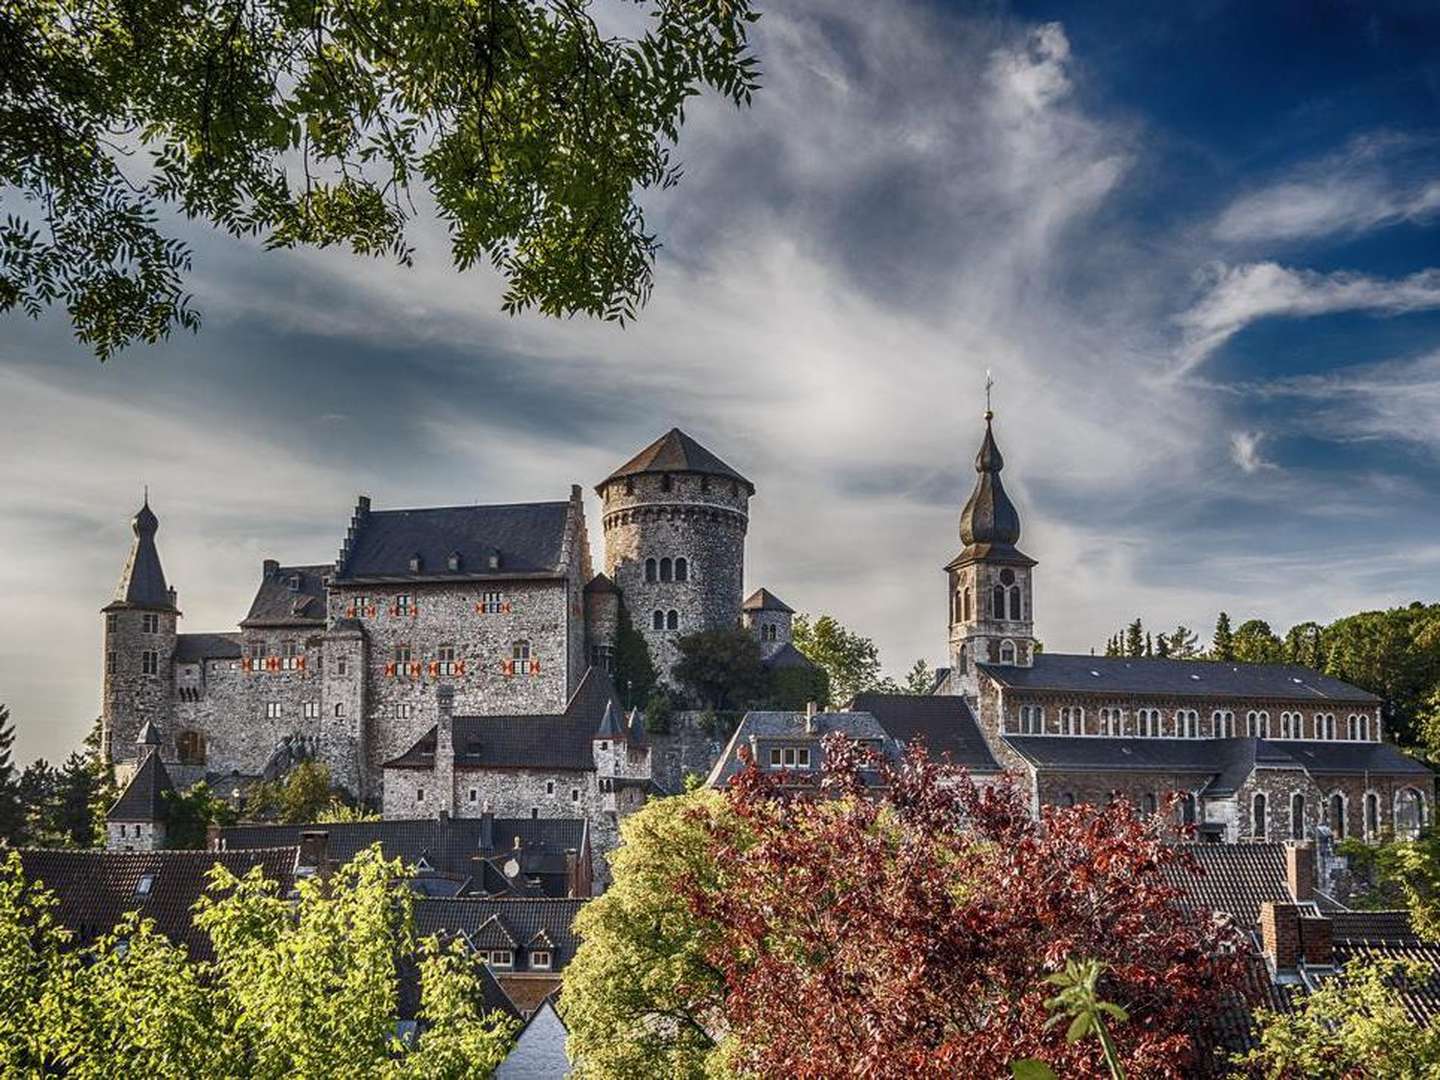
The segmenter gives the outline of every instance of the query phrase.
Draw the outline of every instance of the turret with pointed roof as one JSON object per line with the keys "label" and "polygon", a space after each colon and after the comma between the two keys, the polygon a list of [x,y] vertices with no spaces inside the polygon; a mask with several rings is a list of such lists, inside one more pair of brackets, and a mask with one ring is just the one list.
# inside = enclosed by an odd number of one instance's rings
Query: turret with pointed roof
{"label": "turret with pointed roof", "polygon": [[984,413],[985,431],[975,461],[976,483],[960,514],[959,531],[964,550],[946,566],[949,594],[950,689],[972,696],[978,692],[975,663],[1030,666],[1034,655],[1032,592],[1034,560],[1015,548],[1021,534],[1020,517],[1000,478],[1005,463],[993,433],[994,414],[988,407]]}
{"label": "turret with pointed roof", "polygon": [[148,506],[148,494],[142,506],[132,519],[132,528],[135,538],[112,601],[104,610],[128,608],[170,612],[175,610],[175,595],[167,586],[154,539],[159,527],[158,518]]}

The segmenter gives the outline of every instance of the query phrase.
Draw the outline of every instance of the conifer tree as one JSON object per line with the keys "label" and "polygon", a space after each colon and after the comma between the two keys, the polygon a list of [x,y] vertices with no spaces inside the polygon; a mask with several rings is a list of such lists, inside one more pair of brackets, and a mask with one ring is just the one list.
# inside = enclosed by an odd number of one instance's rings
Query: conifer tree
{"label": "conifer tree", "polygon": [[1170,655],[1170,643],[1166,634],[1162,632],[1156,636],[1155,643],[1155,656],[1162,658],[1168,658]]}
{"label": "conifer tree", "polygon": [[1125,640],[1124,655],[1133,658],[1142,656],[1144,649],[1144,634],[1142,620],[1137,617],[1127,628],[1125,632]]}
{"label": "conifer tree", "polygon": [[1211,658],[1215,660],[1226,661],[1231,661],[1235,660],[1234,643],[1234,638],[1228,613],[1222,611],[1218,616],[1212,641]]}
{"label": "conifer tree", "polygon": [[1168,636],[1167,641],[1170,656],[1177,659],[1193,659],[1202,654],[1198,644],[1197,635],[1187,627],[1182,624],[1176,627]]}
{"label": "conifer tree", "polygon": [[1152,657],[1154,654],[1153,643],[1150,633],[1146,632],[1145,637],[1144,656],[1148,658]]}
{"label": "conifer tree", "polygon": [[658,676],[647,642],[634,626],[623,600],[619,606],[615,647],[613,681],[626,709],[645,705],[657,685]]}
{"label": "conifer tree", "polygon": [[8,706],[0,704],[0,837],[16,847],[22,843],[25,824],[17,774],[12,759],[12,750],[15,733]]}

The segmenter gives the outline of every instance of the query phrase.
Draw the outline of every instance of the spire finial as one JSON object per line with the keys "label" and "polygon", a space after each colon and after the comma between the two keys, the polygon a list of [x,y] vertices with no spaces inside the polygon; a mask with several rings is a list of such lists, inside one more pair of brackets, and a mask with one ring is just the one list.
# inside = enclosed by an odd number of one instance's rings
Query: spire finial
{"label": "spire finial", "polygon": [[148,483],[142,484],[143,495],[142,504],[148,507]]}
{"label": "spire finial", "polygon": [[994,381],[991,370],[987,368],[986,372],[985,385],[986,403],[985,418],[987,422],[993,419],[993,414],[991,398],[991,394]]}

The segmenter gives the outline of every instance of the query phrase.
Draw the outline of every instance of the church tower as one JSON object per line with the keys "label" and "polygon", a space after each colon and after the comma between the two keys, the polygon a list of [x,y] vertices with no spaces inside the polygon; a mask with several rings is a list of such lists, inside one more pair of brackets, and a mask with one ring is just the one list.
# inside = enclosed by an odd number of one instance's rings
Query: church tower
{"label": "church tower", "polygon": [[993,412],[987,408],[985,433],[975,464],[978,476],[974,488],[961,513],[959,527],[963,551],[945,567],[949,589],[949,646],[951,669],[950,687],[973,699],[978,692],[975,664],[1032,666],[1034,653],[1032,590],[1034,561],[1015,547],[1021,532],[1019,515],[1004,489],[1000,476],[1004,463],[992,431]]}
{"label": "church tower", "polygon": [[146,722],[172,731],[173,664],[179,615],[175,590],[167,586],[155,542],[159,523],[147,500],[132,519],[134,541],[112,601],[102,609],[104,621],[102,712],[102,754],[106,761],[116,762],[134,756],[139,735]]}

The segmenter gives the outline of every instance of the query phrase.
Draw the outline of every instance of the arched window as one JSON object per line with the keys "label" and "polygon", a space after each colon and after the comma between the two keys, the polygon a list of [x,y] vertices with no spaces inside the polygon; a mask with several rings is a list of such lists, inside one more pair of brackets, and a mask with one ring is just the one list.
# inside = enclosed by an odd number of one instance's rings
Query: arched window
{"label": "arched window", "polygon": [[964,589],[963,596],[963,619],[967,622],[971,621],[972,617],[972,595],[971,590],[968,586]]}
{"label": "arched window", "polygon": [[1325,713],[1317,717],[1317,736],[1326,740],[1334,740],[1335,736],[1335,719],[1334,714]]}
{"label": "arched window", "polygon": [[1160,737],[1162,733],[1161,726],[1161,712],[1157,709],[1137,709],[1138,734],[1144,737]]}
{"label": "arched window", "polygon": [[1222,710],[1212,712],[1212,727],[1214,738],[1230,738],[1234,736],[1234,716],[1233,712]]}
{"label": "arched window", "polygon": [[1290,838],[1297,841],[1305,839],[1304,803],[1304,796],[1300,793],[1292,794],[1290,814],[1291,818],[1290,827]]}
{"label": "arched window", "polygon": [[1176,725],[1176,736],[1183,738],[1199,738],[1198,712],[1194,710],[1178,710],[1175,715]]}
{"label": "arched window", "polygon": [[647,583],[653,583],[657,581],[657,560],[653,558],[647,558],[645,564],[645,579]]}
{"label": "arched window", "polygon": [[1022,618],[1021,607],[1021,591],[1018,585],[1010,587],[1009,592],[1009,618],[1014,621],[1020,621]]}
{"label": "arched window", "polygon": [[1256,737],[1258,734],[1258,714],[1253,710],[1246,713],[1246,737]]}
{"label": "arched window", "polygon": [[1395,832],[1398,837],[1409,840],[1417,837],[1425,821],[1423,796],[1416,789],[1407,787],[1399,791],[1395,797]]}
{"label": "arched window", "polygon": [[1366,742],[1370,739],[1369,728],[1369,716],[1362,714],[1359,718],[1359,739]]}
{"label": "arched window", "polygon": [[1364,823],[1366,840],[1373,840],[1377,838],[1379,833],[1379,798],[1375,792],[1367,792],[1364,799]]}
{"label": "arched window", "polygon": [[778,626],[772,623],[766,624],[762,627],[761,640],[771,642],[778,640]]}
{"label": "arched window", "polygon": [[1343,793],[1338,791],[1329,796],[1329,825],[1336,840],[1344,839],[1346,835],[1346,801]]}
{"label": "arched window", "polygon": [[659,563],[659,580],[662,582],[670,582],[672,579],[672,563],[670,557],[662,557]]}
{"label": "arched window", "polygon": [[684,582],[688,581],[688,563],[687,558],[680,557],[675,560],[674,567],[674,580],[677,582]]}
{"label": "arched window", "polygon": [[176,746],[178,758],[181,764],[196,765],[205,763],[205,746],[203,734],[195,731],[180,731],[176,737]]}
{"label": "arched window", "polygon": [[1015,644],[1008,639],[1001,642],[999,655],[1001,664],[1014,664],[1016,659],[1016,651]]}
{"label": "arched window", "polygon": [[1346,730],[1346,738],[1350,740],[1355,740],[1358,736],[1358,717],[1354,714],[1347,715]]}
{"label": "arched window", "polygon": [[665,613],[659,609],[655,609],[652,614],[652,628],[655,630],[663,630],[665,627]]}
{"label": "arched window", "polygon": [[1143,796],[1142,803],[1142,812],[1147,816],[1152,816],[1156,813],[1158,804],[1156,795],[1152,793],[1148,793]]}
{"label": "arched window", "polygon": [[968,646],[961,645],[958,656],[958,663],[960,674],[968,674]]}
{"label": "arched window", "polygon": [[1266,739],[1270,738],[1269,725],[1269,716],[1267,711],[1261,711],[1255,714],[1256,718],[1256,737]]}
{"label": "arched window", "polygon": [[675,609],[670,609],[666,618],[666,627],[669,631],[678,629],[679,623],[678,611]]}
{"label": "arched window", "polygon": [[1084,735],[1084,711],[1082,707],[1060,707],[1060,728],[1061,734],[1070,735]]}
{"label": "arched window", "polygon": [[1266,839],[1267,833],[1267,799],[1265,793],[1256,793],[1252,800],[1252,837],[1256,840],[1262,841]]}
{"label": "arched window", "polygon": [[998,584],[993,587],[992,606],[992,617],[998,620],[1003,620],[1006,615],[1006,591],[1004,587]]}
{"label": "arched window", "polygon": [[1189,792],[1182,794],[1180,805],[1181,824],[1189,826],[1196,824],[1197,820],[1197,803],[1195,795]]}

